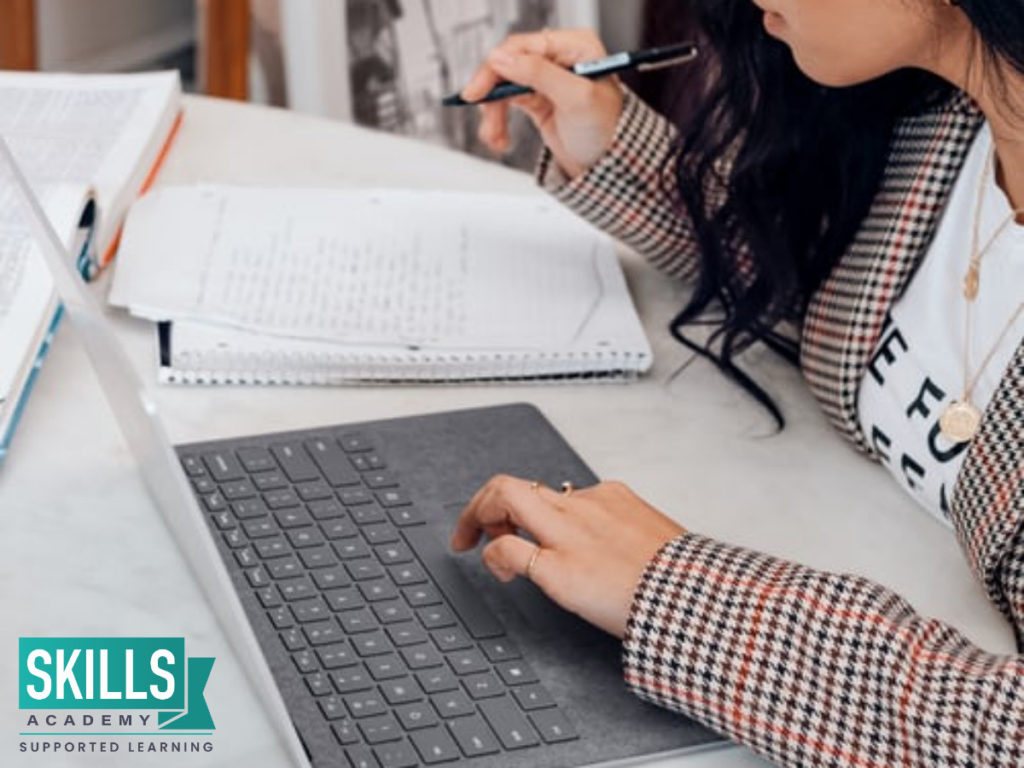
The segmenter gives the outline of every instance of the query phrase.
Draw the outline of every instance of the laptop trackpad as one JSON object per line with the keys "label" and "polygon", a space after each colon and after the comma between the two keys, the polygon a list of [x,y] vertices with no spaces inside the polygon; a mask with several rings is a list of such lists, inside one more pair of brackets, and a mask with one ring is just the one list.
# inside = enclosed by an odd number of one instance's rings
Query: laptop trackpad
{"label": "laptop trackpad", "polygon": [[[460,570],[486,602],[503,614],[511,608],[516,613],[519,620],[540,637],[557,637],[561,643],[587,647],[608,642],[608,635],[575,615],[561,608],[551,600],[536,586],[524,578],[518,578],[507,585],[497,581],[482,562],[478,549],[455,558]],[[465,502],[444,504],[448,518],[454,520],[461,509],[465,506]]]}

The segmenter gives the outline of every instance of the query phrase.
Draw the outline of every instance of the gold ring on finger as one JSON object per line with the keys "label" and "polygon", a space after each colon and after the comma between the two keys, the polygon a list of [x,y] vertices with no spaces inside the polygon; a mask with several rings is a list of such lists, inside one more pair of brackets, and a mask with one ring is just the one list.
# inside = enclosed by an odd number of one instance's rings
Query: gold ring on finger
{"label": "gold ring on finger", "polygon": [[536,546],[524,570],[524,575],[527,579],[532,581],[532,571],[539,557],[541,550],[540,546]]}

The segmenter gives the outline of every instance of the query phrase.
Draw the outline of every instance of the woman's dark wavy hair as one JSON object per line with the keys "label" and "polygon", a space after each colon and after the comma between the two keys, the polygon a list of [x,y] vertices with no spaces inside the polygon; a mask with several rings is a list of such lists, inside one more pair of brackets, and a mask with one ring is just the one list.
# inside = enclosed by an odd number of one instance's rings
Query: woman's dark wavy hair
{"label": "woman's dark wavy hair", "polygon": [[[840,89],[818,86],[798,69],[787,46],[764,33],[762,12],[748,0],[674,0],[675,14],[684,14],[712,55],[704,57],[703,88],[698,94],[688,93],[673,165],[678,194],[693,225],[702,256],[692,297],[670,326],[677,340],[711,360],[769,411],[781,430],[786,421],[770,395],[734,362],[736,357],[751,345],[761,342],[793,363],[798,363],[798,344],[777,330],[781,322],[802,317],[809,301],[854,238],[876,195],[885,169],[893,129],[899,119],[927,108],[950,95],[953,88],[928,72],[905,70],[859,86]],[[989,62],[1006,61],[1024,73],[1024,0],[961,0],[959,6],[973,22]],[[696,323],[716,326],[708,343],[695,342],[682,329]],[[705,190],[720,188],[726,183],[727,201],[716,210]],[[732,153],[735,158],[728,179],[720,180],[717,160]]]}

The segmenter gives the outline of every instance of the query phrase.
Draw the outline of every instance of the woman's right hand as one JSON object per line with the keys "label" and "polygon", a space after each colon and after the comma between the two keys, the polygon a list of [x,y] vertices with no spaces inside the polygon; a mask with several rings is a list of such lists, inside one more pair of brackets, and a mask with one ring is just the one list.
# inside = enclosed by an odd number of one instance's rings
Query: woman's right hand
{"label": "woman's right hand", "polygon": [[497,154],[509,150],[508,119],[510,105],[520,108],[529,116],[564,173],[571,178],[581,175],[599,159],[611,145],[623,107],[623,95],[617,79],[613,77],[595,80],[580,77],[566,68],[580,62],[597,60],[607,55],[604,45],[591,30],[546,30],[541,32],[512,35],[495,49],[461,92],[466,101],[478,101],[500,81],[509,81],[531,87],[536,93],[500,102],[481,105],[482,117],[479,133],[481,141]]}

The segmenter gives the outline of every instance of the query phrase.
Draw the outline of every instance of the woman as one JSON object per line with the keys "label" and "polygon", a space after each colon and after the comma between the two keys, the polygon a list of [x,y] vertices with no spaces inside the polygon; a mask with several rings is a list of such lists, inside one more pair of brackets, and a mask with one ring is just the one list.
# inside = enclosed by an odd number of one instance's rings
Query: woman
{"label": "woman", "polygon": [[[516,102],[537,125],[549,151],[541,164],[542,183],[566,204],[635,247],[668,273],[694,281],[695,292],[675,331],[713,303],[723,312],[717,347],[703,351],[771,407],[770,399],[731,362],[734,353],[759,340],[786,354],[786,337],[774,330],[795,319],[800,327],[799,360],[806,379],[838,430],[874,459],[884,462],[902,487],[954,529],[977,576],[1024,643],[1024,16],[1023,0],[756,0],[709,0],[699,8],[707,83],[689,120],[672,127],[614,82],[587,82],[562,67],[605,53],[593,35],[575,30],[516,36],[496,49],[462,94],[477,100],[499,79],[526,83],[537,92]],[[482,488],[463,512],[452,538],[455,550],[468,550],[485,535],[484,562],[502,581],[526,575],[562,605],[623,639],[626,683],[640,696],[691,716],[786,766],[1024,766],[1024,656],[989,655],[949,627],[916,614],[902,598],[865,579],[819,572],[690,533],[616,482],[562,494],[524,479],[499,476]],[[505,150],[507,105],[486,106],[481,135],[495,150]]]}

